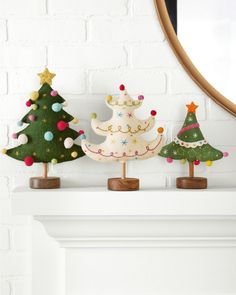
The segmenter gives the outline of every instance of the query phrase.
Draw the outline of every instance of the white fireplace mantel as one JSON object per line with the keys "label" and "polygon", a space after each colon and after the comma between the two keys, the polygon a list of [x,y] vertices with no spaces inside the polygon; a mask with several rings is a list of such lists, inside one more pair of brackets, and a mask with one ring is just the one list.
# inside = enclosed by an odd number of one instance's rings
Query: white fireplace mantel
{"label": "white fireplace mantel", "polygon": [[[137,295],[172,294],[236,294],[236,188],[223,189],[187,190],[168,189],[142,190],[134,192],[113,192],[101,187],[95,188],[64,188],[56,190],[33,190],[26,188],[16,188],[12,193],[13,200],[12,205],[13,213],[17,215],[30,215],[43,224],[48,234],[59,242],[60,246],[66,249],[66,295],[80,294],[85,295],[106,295],[111,294],[128,295],[133,294]],[[214,272],[214,284],[211,278]],[[88,283],[92,280],[93,284]]]}

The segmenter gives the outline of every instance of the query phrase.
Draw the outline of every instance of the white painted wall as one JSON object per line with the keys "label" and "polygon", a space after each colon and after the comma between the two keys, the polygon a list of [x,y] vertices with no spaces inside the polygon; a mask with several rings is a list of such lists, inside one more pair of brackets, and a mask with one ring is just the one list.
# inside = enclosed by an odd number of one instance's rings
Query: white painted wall
{"label": "white painted wall", "polygon": [[[234,186],[236,177],[236,119],[220,108],[201,91],[186,75],[169,48],[157,20],[152,0],[23,0],[19,1],[0,0],[0,147],[12,144],[11,133],[16,130],[16,123],[27,111],[24,102],[28,99],[30,91],[39,89],[37,74],[47,65],[51,71],[58,73],[52,85],[69,101],[68,111],[79,118],[81,123],[77,128],[84,128],[90,139],[96,141],[102,141],[90,131],[90,113],[96,111],[100,119],[106,119],[111,115],[104,103],[104,95],[117,93],[119,83],[125,83],[131,95],[145,94],[145,104],[138,112],[141,117],[146,117],[154,107],[157,111],[157,126],[165,125],[167,138],[169,141],[180,126],[185,114],[185,104],[193,100],[199,105],[198,118],[206,138],[216,147],[229,151],[230,157],[216,163],[210,168],[206,168],[204,164],[197,168],[197,174],[208,177],[210,186]],[[36,165],[27,169],[23,163],[1,155],[0,160],[0,257],[1,295],[31,295],[32,257],[31,237],[32,225],[30,218],[11,216],[11,199],[8,191],[15,185],[26,185],[29,176],[41,174],[41,168]],[[64,185],[105,185],[107,177],[118,175],[120,167],[116,164],[108,165],[96,163],[86,157],[76,161],[55,166],[51,172],[62,177]],[[173,185],[176,176],[185,174],[187,167],[176,163],[168,166],[163,158],[157,158],[141,162],[133,162],[128,165],[128,175],[140,177],[144,186],[155,185],[161,187]],[[34,225],[33,230],[34,234],[33,253],[37,253],[44,247],[48,238]],[[53,246],[48,241],[49,249],[40,254],[45,261]],[[39,260],[33,260],[38,261],[34,266],[34,271],[40,273]],[[146,136],[150,137],[155,134],[155,130]],[[43,271],[50,268],[45,263]]]}

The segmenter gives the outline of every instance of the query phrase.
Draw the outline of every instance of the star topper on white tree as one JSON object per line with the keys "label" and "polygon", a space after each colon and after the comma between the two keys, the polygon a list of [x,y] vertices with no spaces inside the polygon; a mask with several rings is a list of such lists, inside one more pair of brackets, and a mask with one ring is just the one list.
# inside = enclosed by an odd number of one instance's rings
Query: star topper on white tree
{"label": "star topper on white tree", "polygon": [[134,111],[141,106],[144,98],[141,94],[137,100],[132,99],[127,92],[124,85],[120,85],[121,95],[114,101],[110,95],[106,99],[107,106],[112,109],[113,113],[112,117],[110,120],[103,122],[98,120],[95,112],[91,114],[92,119],[91,126],[95,133],[102,136],[106,136],[106,140],[100,144],[92,144],[87,141],[84,135],[81,137],[82,141],[82,148],[86,155],[94,160],[104,162],[110,162],[119,161],[122,165],[122,178],[112,178],[108,180],[108,188],[114,190],[135,190],[139,189],[139,180],[134,178],[126,178],[126,161],[136,159],[136,160],[149,158],[158,154],[165,142],[163,135],[164,128],[160,127],[157,129],[158,133],[157,138],[152,141],[145,140],[141,135],[151,130],[155,124],[156,111],[152,110],[149,118],[145,120],[140,120],[136,118]]}

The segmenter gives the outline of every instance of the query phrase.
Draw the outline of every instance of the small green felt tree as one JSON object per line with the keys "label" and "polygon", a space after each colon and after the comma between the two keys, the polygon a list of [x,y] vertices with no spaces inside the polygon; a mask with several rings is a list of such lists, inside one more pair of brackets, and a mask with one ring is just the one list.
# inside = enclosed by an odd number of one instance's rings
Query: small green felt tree
{"label": "small green felt tree", "polygon": [[223,153],[220,151],[214,148],[205,140],[201,131],[195,113],[198,106],[193,103],[187,105],[188,111],[183,125],[181,129],[177,135],[171,143],[163,147],[160,152],[159,155],[167,158],[167,162],[171,163],[173,160],[180,160],[184,164],[187,160],[189,163],[189,176],[194,178],[194,165],[198,165],[202,162],[206,162],[206,166],[211,166],[213,161],[221,159],[223,156],[227,156],[229,154],[227,152]]}
{"label": "small green felt tree", "polygon": [[63,110],[63,103],[66,101],[59,95],[57,91],[51,88],[52,78],[56,75],[50,72],[46,68],[43,73],[38,74],[40,78],[41,88],[37,91],[32,92],[31,99],[26,102],[26,106],[31,108],[18,124],[19,126],[23,126],[23,123],[28,124],[28,126],[19,132],[12,135],[14,139],[18,140],[19,146],[7,150],[3,150],[4,153],[11,157],[21,161],[24,161],[27,166],[31,166],[34,163],[44,163],[44,177],[47,177],[47,163],[55,164],[76,159],[84,155],[80,145],[74,144],[74,140],[79,136],[78,132],[70,128],[68,123],[71,121],[76,124],[78,120]]}

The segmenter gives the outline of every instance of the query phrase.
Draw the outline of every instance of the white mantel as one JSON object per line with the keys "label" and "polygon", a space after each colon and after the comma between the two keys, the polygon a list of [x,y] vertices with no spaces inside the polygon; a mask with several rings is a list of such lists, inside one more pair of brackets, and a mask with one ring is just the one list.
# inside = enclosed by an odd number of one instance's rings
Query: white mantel
{"label": "white mantel", "polygon": [[135,192],[114,192],[99,188],[64,188],[56,190],[33,190],[26,188],[18,188],[13,191],[13,213],[17,215],[30,215],[43,224],[48,234],[58,241],[61,246],[66,249],[65,279],[66,283],[65,295],[113,295],[200,294],[236,294],[236,189],[179,190],[175,189],[168,189],[142,190]]}

